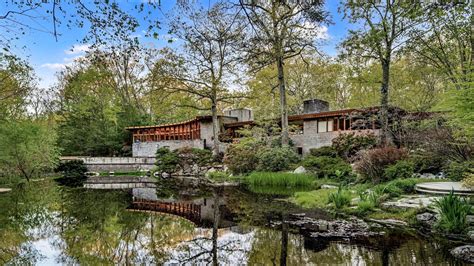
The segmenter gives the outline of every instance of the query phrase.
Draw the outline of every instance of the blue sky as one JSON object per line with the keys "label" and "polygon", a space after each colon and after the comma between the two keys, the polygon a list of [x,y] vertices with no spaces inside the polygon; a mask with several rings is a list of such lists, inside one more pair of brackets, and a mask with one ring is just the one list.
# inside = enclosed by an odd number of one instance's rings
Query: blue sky
{"label": "blue sky", "polygon": [[[55,73],[63,69],[65,65],[69,64],[76,58],[83,55],[87,47],[79,42],[86,33],[86,29],[76,29],[70,30],[63,26],[58,29],[60,35],[57,41],[51,34],[40,31],[29,31],[14,43],[16,47],[12,48],[12,52],[28,60],[34,69],[36,74],[40,79],[39,85],[44,88],[53,85],[56,81],[56,77]],[[328,25],[325,34],[326,38],[321,46],[321,50],[330,55],[334,55],[337,53],[336,46],[344,37],[347,32],[349,24],[342,19],[342,14],[338,13],[339,0],[326,0],[326,7],[332,18],[334,24]],[[162,28],[159,32],[159,39],[145,38],[143,32],[144,28],[141,28],[135,33],[143,43],[153,43],[154,46],[159,48],[167,45],[167,38],[166,17],[162,14],[170,11],[175,5],[175,1],[171,1],[161,0],[161,6],[162,12],[157,12],[157,17],[163,21]],[[37,28],[47,31],[51,31],[53,27],[50,19],[39,20],[37,19],[33,22],[25,18],[20,18],[22,22],[33,25]],[[141,1],[135,0],[122,1],[120,5],[132,12],[136,12],[132,7]],[[0,4],[0,15],[10,8],[3,1]],[[213,0],[201,0],[207,4]],[[144,3],[148,0],[142,0]]]}

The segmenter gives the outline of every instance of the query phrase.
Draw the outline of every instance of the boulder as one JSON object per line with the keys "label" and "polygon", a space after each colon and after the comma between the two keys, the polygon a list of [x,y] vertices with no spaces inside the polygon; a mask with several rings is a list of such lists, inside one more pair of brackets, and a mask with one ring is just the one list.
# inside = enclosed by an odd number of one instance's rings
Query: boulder
{"label": "boulder", "polygon": [[298,174],[302,174],[307,173],[307,170],[302,166],[300,166],[294,170],[293,173]]}
{"label": "boulder", "polygon": [[467,233],[467,235],[472,242],[474,242],[474,230],[470,231]]}
{"label": "boulder", "polygon": [[427,212],[419,214],[416,215],[416,217],[417,221],[424,226],[432,227],[436,221],[437,219],[435,214]]}
{"label": "boulder", "polygon": [[474,263],[474,245],[463,245],[465,246],[460,246],[455,248],[450,251],[451,255],[458,259],[465,261],[465,262]]}

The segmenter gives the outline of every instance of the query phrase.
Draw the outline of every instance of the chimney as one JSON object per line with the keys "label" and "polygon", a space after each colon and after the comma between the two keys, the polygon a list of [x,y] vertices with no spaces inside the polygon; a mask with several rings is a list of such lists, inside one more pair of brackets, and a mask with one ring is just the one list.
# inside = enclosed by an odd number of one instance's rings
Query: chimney
{"label": "chimney", "polygon": [[241,108],[237,108],[239,109],[233,109],[224,111],[224,115],[226,116],[235,117],[238,119],[238,122],[251,121],[253,121],[253,113],[251,109]]}
{"label": "chimney", "polygon": [[325,101],[318,99],[310,99],[312,100],[308,100],[304,101],[304,108],[303,113],[305,114],[318,113],[322,112],[329,111],[329,103],[326,101]]}

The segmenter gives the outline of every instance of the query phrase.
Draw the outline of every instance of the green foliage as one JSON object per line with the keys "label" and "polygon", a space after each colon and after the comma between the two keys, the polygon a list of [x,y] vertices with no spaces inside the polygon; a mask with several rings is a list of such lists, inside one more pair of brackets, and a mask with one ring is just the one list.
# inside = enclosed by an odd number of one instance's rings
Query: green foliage
{"label": "green foliage", "polygon": [[335,209],[341,209],[344,207],[349,205],[351,201],[351,196],[349,192],[345,189],[342,188],[342,186],[339,186],[338,190],[335,192],[330,193],[328,197],[328,203],[330,204],[334,204]]}
{"label": "green foliage", "polygon": [[474,174],[474,162],[472,161],[468,161],[460,162],[452,161],[443,168],[446,178],[448,178],[454,181],[460,181],[464,179],[468,174]]}
{"label": "green foliage", "polygon": [[165,147],[160,147],[162,148],[157,149],[156,156],[156,161],[155,163],[156,167],[156,171],[161,172],[171,173],[176,171],[179,162],[179,158],[176,152],[172,151]]}
{"label": "green foliage", "polygon": [[224,162],[228,167],[231,172],[235,174],[245,174],[253,171],[257,168],[258,162],[257,154],[259,150],[262,146],[261,142],[252,137],[248,137],[240,139],[239,143],[233,144],[228,147],[227,152],[224,157]]}
{"label": "green foliage", "polygon": [[274,172],[291,169],[290,168],[291,165],[296,163],[299,161],[299,157],[297,153],[293,149],[289,147],[277,147],[273,148],[266,148],[258,152],[257,156],[258,160],[257,171],[270,171]]}
{"label": "green foliage", "polygon": [[446,161],[442,156],[436,156],[438,155],[428,153],[425,151],[421,152],[420,150],[420,152],[416,152],[410,155],[409,159],[412,163],[414,168],[414,172],[419,173],[432,173],[434,174],[440,172],[444,165]]}
{"label": "green foliage", "polygon": [[331,146],[325,146],[323,147],[317,148],[313,148],[308,151],[310,151],[310,155],[317,157],[323,156],[330,157],[337,157],[338,155],[337,151]]}
{"label": "green foliage", "polygon": [[226,181],[230,179],[230,174],[224,171],[215,171],[213,172],[209,172],[208,174],[208,178],[215,181]]}
{"label": "green foliage", "polygon": [[364,200],[366,201],[362,201],[358,202],[357,208],[357,212],[362,215],[364,215],[368,213],[373,211],[375,208],[375,206],[373,202],[372,201]]}
{"label": "green foliage", "polygon": [[471,211],[471,206],[466,200],[454,195],[452,190],[449,195],[444,196],[440,199],[435,201],[435,205],[438,209],[440,214],[440,218],[437,223],[436,227],[440,230],[447,233],[462,233],[468,226],[466,217]]}
{"label": "green foliage", "polygon": [[296,192],[292,198],[291,197],[291,201],[298,205],[303,207],[306,208],[326,208],[327,206],[329,195],[337,191],[336,189],[318,189],[320,190],[316,190],[307,192]]}
{"label": "green foliage", "polygon": [[325,156],[315,157],[310,155],[305,157],[302,163],[304,167],[315,174],[319,178],[334,178],[339,180],[343,180],[346,178],[351,178],[351,174],[352,170],[351,166],[339,157],[329,157]]}
{"label": "green foliage", "polygon": [[246,179],[247,183],[253,186],[264,186],[287,187],[308,187],[312,185],[314,180],[314,177],[304,174],[300,174],[279,172],[275,173],[269,172],[252,172]]}
{"label": "green foliage", "polygon": [[473,172],[473,173],[467,174],[465,178],[464,178],[462,182],[465,187],[472,189],[474,189],[474,172],[474,168],[470,170]]}
{"label": "green foliage", "polygon": [[413,176],[414,172],[414,165],[411,161],[407,160],[401,160],[392,165],[388,166],[385,170],[385,171],[384,175],[386,180],[403,179],[411,178]]}
{"label": "green foliage", "polygon": [[408,154],[405,149],[399,149],[395,147],[383,147],[364,151],[355,165],[355,169],[360,175],[363,181],[370,181],[374,183],[382,182],[388,180],[385,174],[385,169],[389,166],[394,164],[399,160],[407,158]]}
{"label": "green foliage", "polygon": [[349,134],[342,134],[335,138],[332,142],[332,148],[336,151],[338,155],[346,159],[349,159],[357,154],[361,150],[369,149],[375,146],[377,142],[377,140],[374,135],[356,135],[351,133]]}
{"label": "green foliage", "polygon": [[201,167],[210,165],[212,162],[212,152],[206,149],[190,148],[186,147],[178,149],[171,151],[166,147],[162,147],[157,149],[156,156],[156,171],[160,172],[173,173],[180,169],[188,168],[193,166],[197,166]]}
{"label": "green foliage", "polygon": [[55,180],[62,185],[73,187],[81,187],[87,179],[86,172],[87,172],[87,168],[82,160],[70,160],[72,161],[61,162],[56,169],[56,172],[62,172],[62,177]]}
{"label": "green foliage", "polygon": [[58,162],[59,152],[56,146],[56,135],[50,123],[41,121],[19,120],[21,121],[10,121],[6,123],[0,123],[0,175],[15,175],[24,177],[28,180],[34,177],[38,177],[47,172],[52,171]]}

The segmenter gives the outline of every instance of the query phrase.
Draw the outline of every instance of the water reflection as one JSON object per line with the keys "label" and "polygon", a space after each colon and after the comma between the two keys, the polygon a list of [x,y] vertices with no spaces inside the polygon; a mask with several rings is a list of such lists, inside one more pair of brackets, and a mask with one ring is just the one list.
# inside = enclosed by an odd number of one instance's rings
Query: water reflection
{"label": "water reflection", "polygon": [[[388,237],[363,243],[341,242],[309,238],[295,231],[287,223],[288,203],[273,200],[269,197],[254,194],[244,190],[226,190],[218,188],[205,191],[204,196],[196,194],[188,197],[179,197],[168,193],[164,199],[157,196],[146,200],[164,203],[167,207],[156,212],[141,212],[133,202],[131,193],[124,191],[101,191],[61,188],[50,182],[46,181],[20,187],[8,194],[0,194],[0,264],[37,264],[41,265],[62,264],[83,264],[87,265],[108,264],[158,264],[173,265],[177,264],[272,265],[405,265],[409,264],[426,265],[455,265],[460,264],[447,255],[443,246],[433,242],[401,237]],[[269,228],[270,220],[275,227]]]}

